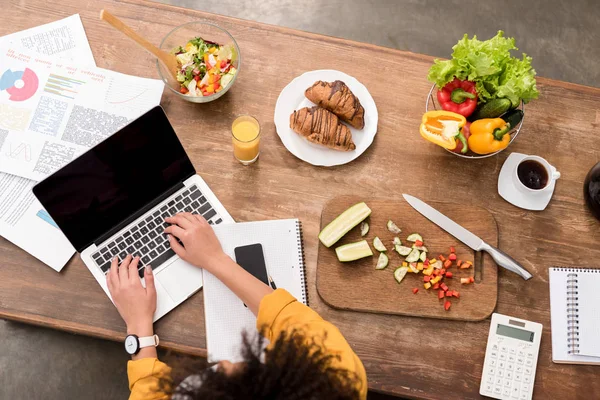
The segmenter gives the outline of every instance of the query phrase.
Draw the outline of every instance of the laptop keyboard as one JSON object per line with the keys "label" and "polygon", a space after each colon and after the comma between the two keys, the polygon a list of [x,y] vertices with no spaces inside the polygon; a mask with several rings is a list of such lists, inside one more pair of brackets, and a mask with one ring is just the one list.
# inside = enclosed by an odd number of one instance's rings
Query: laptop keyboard
{"label": "laptop keyboard", "polygon": [[181,212],[188,212],[201,215],[211,224],[220,224],[222,220],[197,187],[193,185],[178,193],[166,203],[150,211],[128,230],[109,242],[92,255],[92,259],[105,275],[109,271],[113,257],[118,256],[121,262],[128,254],[141,257],[138,266],[139,276],[143,277],[145,266],[149,264],[154,270],[176,254],[171,248],[164,230],[169,225],[164,219]]}

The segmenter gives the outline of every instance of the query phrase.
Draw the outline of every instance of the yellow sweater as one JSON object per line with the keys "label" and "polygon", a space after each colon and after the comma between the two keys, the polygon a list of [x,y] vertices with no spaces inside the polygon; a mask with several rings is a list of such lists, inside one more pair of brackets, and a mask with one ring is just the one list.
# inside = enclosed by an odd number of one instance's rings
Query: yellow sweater
{"label": "yellow sweater", "polygon": [[[288,332],[296,328],[302,329],[309,335],[323,336],[327,334],[324,344],[329,353],[340,355],[339,361],[335,361],[334,366],[356,373],[360,381],[358,388],[361,400],[365,400],[367,395],[367,384],[366,373],[362,363],[338,329],[330,323],[324,320],[314,311],[298,301],[286,291],[282,289],[278,289],[271,294],[264,297],[260,304],[257,319],[257,328],[267,327],[266,338],[273,342],[282,332]],[[171,369],[164,363],[155,358],[146,358],[128,362],[128,369],[129,387],[131,391],[130,400],[159,400],[168,399],[168,395],[158,389],[159,378],[166,378],[170,376]]]}

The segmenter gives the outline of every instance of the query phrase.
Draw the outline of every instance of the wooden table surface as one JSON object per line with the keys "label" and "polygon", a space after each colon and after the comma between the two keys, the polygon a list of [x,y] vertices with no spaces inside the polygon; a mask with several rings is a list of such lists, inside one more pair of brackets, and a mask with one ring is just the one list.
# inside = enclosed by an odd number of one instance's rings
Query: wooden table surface
{"label": "wooden table surface", "polygon": [[[106,8],[156,44],[176,25],[205,18],[225,27],[238,41],[243,59],[240,75],[231,91],[219,100],[202,106],[183,102],[166,91],[161,102],[198,171],[237,221],[298,217],[303,220],[311,307],[338,326],[365,364],[371,390],[414,398],[433,399],[477,399],[490,319],[475,323],[338,311],[326,306],[316,294],[315,283],[319,220],[322,207],[332,196],[349,194],[397,198],[405,191],[426,199],[472,204],[490,209],[499,224],[499,246],[521,262],[535,277],[527,282],[507,271],[500,270],[497,312],[542,323],[544,327],[534,394],[534,398],[598,398],[600,392],[599,367],[552,364],[551,355],[548,267],[555,265],[600,266],[600,225],[584,207],[582,189],[585,174],[600,158],[600,89],[539,78],[540,99],[527,106],[523,130],[508,152],[479,161],[461,160],[422,140],[417,132],[430,84],[426,79],[431,57],[288,29],[141,1],[9,0],[4,2],[0,36],[80,12],[98,67],[145,77],[158,78],[154,59],[97,17],[101,8]],[[349,73],[367,86],[379,109],[379,127],[375,142],[361,157],[348,165],[331,168],[314,167],[297,159],[284,148],[275,131],[272,115],[278,94],[291,79],[313,69],[336,69]],[[58,274],[4,239],[0,239],[0,316],[11,319],[114,340],[122,340],[126,329],[115,309],[77,256],[62,271]],[[541,213],[518,209],[500,198],[496,190],[498,172],[510,151],[537,154],[548,159],[562,174],[549,207]],[[156,330],[165,346],[203,356],[206,344],[201,292],[156,323]],[[257,116],[263,128],[260,162],[246,168],[233,159],[229,128],[234,116],[244,113]]]}

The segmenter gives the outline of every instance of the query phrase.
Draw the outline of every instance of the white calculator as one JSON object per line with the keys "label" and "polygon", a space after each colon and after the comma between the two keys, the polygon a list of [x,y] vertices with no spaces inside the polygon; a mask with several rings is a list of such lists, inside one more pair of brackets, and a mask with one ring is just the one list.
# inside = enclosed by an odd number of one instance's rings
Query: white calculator
{"label": "white calculator", "polygon": [[538,323],[523,320],[496,313],[492,315],[480,390],[480,394],[489,397],[506,400],[528,400],[532,398],[537,363],[542,331],[543,326]]}

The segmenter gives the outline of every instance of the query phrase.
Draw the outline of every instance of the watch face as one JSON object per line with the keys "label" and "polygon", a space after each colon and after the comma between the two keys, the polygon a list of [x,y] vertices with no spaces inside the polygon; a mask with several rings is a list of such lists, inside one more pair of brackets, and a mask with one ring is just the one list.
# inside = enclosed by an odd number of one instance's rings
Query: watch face
{"label": "watch face", "polygon": [[125,342],[125,348],[128,354],[132,355],[137,353],[136,352],[138,351],[139,343],[137,337],[134,335],[130,335],[126,337]]}

